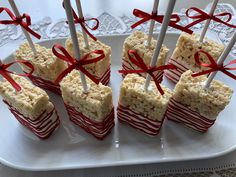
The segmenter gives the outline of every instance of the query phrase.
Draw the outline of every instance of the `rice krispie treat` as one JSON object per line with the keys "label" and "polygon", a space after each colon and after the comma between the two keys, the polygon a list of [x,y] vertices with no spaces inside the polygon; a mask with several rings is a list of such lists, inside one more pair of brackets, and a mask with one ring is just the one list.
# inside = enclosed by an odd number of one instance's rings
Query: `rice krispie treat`
{"label": "rice krispie treat", "polygon": [[78,125],[86,131],[94,136],[99,139],[103,139],[110,132],[114,125],[114,110],[112,100],[112,91],[110,87],[102,85],[100,82],[98,86],[87,77],[87,82],[89,86],[89,90],[86,94],[83,89],[80,78],[79,72],[78,70],[74,70],[66,76],[60,83],[61,90],[63,99],[68,113],[71,121]]}
{"label": "rice krispie treat", "polygon": [[[87,49],[85,45],[83,36],[81,33],[77,32],[78,42],[79,40],[80,51],[81,57],[82,57],[92,51],[97,50],[103,50],[105,55],[105,58],[102,60],[98,61],[98,62],[86,65],[84,68],[93,75],[104,85],[108,85],[108,84],[110,80],[110,72],[111,58],[110,60],[111,54],[111,47],[107,45],[106,45],[100,41],[99,40],[95,41],[91,38],[88,38],[89,42],[89,49]],[[73,56],[74,56],[73,48],[73,44],[71,38],[68,38],[65,43],[66,49],[72,57]],[[94,53],[90,56],[93,57]]]}
{"label": "rice krispie treat", "polygon": [[[125,39],[123,46],[122,63],[122,70],[128,70],[139,69],[138,67],[131,62],[128,55],[128,51],[131,50],[135,50],[144,61],[147,66],[150,66],[151,61],[154,53],[157,42],[154,38],[153,40],[152,38],[150,47],[147,47],[146,44],[148,37],[149,36],[140,31],[135,31],[135,32]],[[156,66],[160,66],[164,65],[168,54],[169,50],[166,46],[163,45],[159,56],[157,61]],[[159,82],[163,81],[162,80],[163,75],[163,71],[158,71],[154,73],[157,77]],[[146,77],[146,73],[139,73],[140,76]],[[122,76],[125,77],[125,75]]]}
{"label": "rice krispie treat", "polygon": [[[60,94],[60,89],[59,85],[54,83],[54,82],[60,73],[67,68],[67,64],[63,61],[54,56],[54,55],[51,50],[37,44],[35,44],[36,52],[37,50],[37,54],[35,57],[28,43],[23,43],[15,53],[15,60],[22,60],[29,61],[34,67],[34,71],[33,75],[28,76],[34,84],[44,89],[47,89],[54,92],[58,94]],[[21,66],[25,72],[27,72],[27,68],[23,65],[21,65]]]}
{"label": "rice krispie treat", "polygon": [[[202,71],[207,69],[206,67],[200,66],[195,62],[194,55],[197,51],[202,50],[208,53],[217,61],[224,49],[224,45],[223,45],[211,40],[206,40],[203,42],[199,42],[200,35],[196,34],[192,34],[182,33],[179,38],[176,44],[176,47],[171,57],[170,58],[169,63],[174,65],[179,69],[175,70],[166,70],[165,73],[166,76],[175,83],[179,81],[181,74],[188,70],[192,70],[193,72],[197,72]],[[200,61],[204,63],[210,63],[207,57],[206,56],[201,54],[200,57]]]}
{"label": "rice krispie treat", "polygon": [[172,120],[183,124],[198,131],[203,132],[207,131],[214,123],[218,115],[226,106],[230,101],[233,91],[231,88],[219,81],[213,80],[209,88],[204,88],[204,83],[208,78],[205,76],[192,77],[193,71],[189,70],[183,73],[179,81],[175,87],[173,95],[168,106],[166,115],[169,120]]}
{"label": "rice krispie treat", "polygon": [[169,100],[172,95],[171,90],[163,86],[162,87],[165,93],[164,95],[161,95],[157,89],[153,80],[149,86],[151,90],[144,91],[145,78],[142,77],[136,74],[127,74],[122,83],[120,91],[119,104],[117,110],[117,114],[119,121],[127,123],[133,127],[140,130],[149,135],[157,135],[161,128],[162,124]]}
{"label": "rice krispie treat", "polygon": [[20,83],[21,91],[16,91],[14,87],[6,80],[0,81],[0,94],[2,97],[4,102],[8,105],[9,109],[15,117],[20,123],[28,128],[37,136],[42,139],[48,138],[59,125],[60,121],[54,106],[49,100],[47,93],[38,87],[35,86],[30,82],[26,79],[20,76],[10,75],[18,83]]}

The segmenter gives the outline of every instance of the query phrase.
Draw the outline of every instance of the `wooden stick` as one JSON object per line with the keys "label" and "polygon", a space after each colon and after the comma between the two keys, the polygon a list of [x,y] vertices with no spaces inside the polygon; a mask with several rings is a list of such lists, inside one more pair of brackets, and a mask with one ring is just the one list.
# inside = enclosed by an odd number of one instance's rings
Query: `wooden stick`
{"label": "wooden stick", "polygon": [[[76,4],[79,17],[80,18],[84,18],[81,4],[80,0],[76,0]],[[89,49],[89,45],[87,33],[85,32],[83,28],[80,29],[82,29],[82,33],[83,35],[86,48]]]}
{"label": "wooden stick", "polygon": [[[208,19],[205,24],[204,28],[201,34],[199,41],[202,42],[204,41],[204,38],[206,34],[210,24],[211,20],[212,19]],[[219,0],[214,0],[214,2],[213,3],[210,11],[209,14],[210,15],[212,16],[213,15]]]}
{"label": "wooden stick", "polygon": [[[80,51],[77,35],[74,21],[71,5],[70,0],[64,0],[65,8],[68,22],[71,36],[73,44],[74,54],[75,52],[75,56],[78,60],[82,57],[80,55]],[[86,92],[88,92],[89,89],[87,84],[85,75],[80,71],[80,75],[81,81],[83,87],[83,91]]]}
{"label": "wooden stick", "polygon": [[[151,63],[151,67],[154,67],[156,65],[158,57],[160,53],[162,46],[168,27],[173,10],[176,2],[176,0],[170,0],[168,6],[167,10],[165,14],[163,22],[159,36],[157,40],[157,44],[154,53]],[[148,73],[146,79],[146,80],[144,88],[145,91],[147,91],[151,80],[151,77]]]}
{"label": "wooden stick", "polygon": [[[153,32],[155,24],[155,21],[153,20],[151,20],[150,24],[148,37],[147,42],[147,47],[150,47],[152,38],[153,36]],[[157,13],[158,8],[159,0],[154,0],[153,8],[152,13]]]}
{"label": "wooden stick", "polygon": [[[236,41],[236,32],[235,32],[232,38],[227,46],[221,55],[217,63],[218,65],[222,65],[225,60],[229,54],[234,45]],[[209,88],[212,81],[217,73],[217,71],[216,71],[212,73],[211,73],[208,78],[205,84],[204,88]]]}
{"label": "wooden stick", "polygon": [[[29,44],[29,45],[35,56],[37,55],[37,52],[33,42],[31,38],[29,33],[22,27],[21,28],[22,30]],[[20,17],[21,16],[17,7],[14,1],[15,0],[9,0],[9,2],[13,11],[16,16],[16,17]]]}

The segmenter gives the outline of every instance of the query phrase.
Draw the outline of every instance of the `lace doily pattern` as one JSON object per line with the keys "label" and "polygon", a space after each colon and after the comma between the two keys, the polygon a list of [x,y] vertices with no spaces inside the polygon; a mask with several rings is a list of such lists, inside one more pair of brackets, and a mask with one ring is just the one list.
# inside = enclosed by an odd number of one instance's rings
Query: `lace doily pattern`
{"label": "lace doily pattern", "polygon": [[[97,17],[100,22],[100,26],[98,30],[91,32],[95,35],[104,35],[125,34],[130,34],[133,30],[129,27],[135,23],[138,19],[131,14],[129,15],[123,15],[119,17],[113,16],[106,12],[105,12]],[[49,39],[65,37],[69,36],[69,30],[68,26],[65,22],[65,19],[61,19],[55,22],[49,17],[44,17],[42,20],[32,25],[32,29],[42,35],[42,39]],[[5,26],[0,24],[0,47],[12,41],[17,40],[23,40],[24,37],[20,28],[13,25],[9,25]],[[222,43],[227,44],[232,36],[235,29],[226,26],[213,21],[210,26],[209,30],[217,35],[219,39]],[[219,3],[215,13],[230,12],[233,16],[233,22],[236,23],[236,10],[232,5],[224,3]],[[186,9],[182,9],[178,14],[180,15],[182,25],[186,25],[192,21],[192,20],[186,17],[185,14]],[[135,30],[139,30],[144,32],[148,32],[149,23],[145,23],[137,27]],[[201,30],[204,25],[204,21],[203,23],[198,24],[191,29],[195,30]],[[161,27],[159,24],[156,24],[154,32],[159,32]],[[180,32],[175,29],[170,27],[167,32]],[[236,45],[231,52],[236,56]],[[209,11],[211,5],[208,5],[204,10]],[[78,30],[81,30],[78,24],[77,26]]]}
{"label": "lace doily pattern", "polygon": [[[137,176],[144,177],[150,176],[153,177],[212,177],[236,177],[236,164],[232,164],[227,166],[213,168],[193,169],[182,169],[165,171],[153,172],[142,174],[137,175]],[[91,32],[95,35],[101,36],[102,35],[129,34],[133,31],[130,27],[134,23],[139,19],[135,18],[130,12],[130,15],[123,15],[119,17],[112,16],[111,14],[105,12],[97,17],[100,22],[100,26],[98,30]],[[61,19],[57,21],[53,21],[50,17],[44,17],[42,20],[32,25],[32,29],[41,35],[42,39],[50,39],[66,37],[69,35],[69,30],[68,26],[65,22],[66,19]],[[0,25],[0,47],[9,43],[13,41],[19,41],[24,40],[24,36],[20,28],[16,26],[12,25]],[[215,34],[218,38],[223,44],[227,44],[233,35],[235,29],[231,28],[215,22],[212,22],[209,28],[210,31]],[[232,5],[223,3],[219,3],[215,13],[230,12],[233,16],[232,20],[235,25],[236,22],[236,10]],[[191,22],[191,19],[187,18],[185,14],[186,9],[182,9],[179,13],[181,17],[182,21],[181,20],[182,25],[186,25]],[[139,30],[144,32],[148,32],[148,28],[149,24],[145,23],[137,27],[135,30]],[[200,31],[204,26],[204,22],[203,22],[191,28],[195,31]],[[136,176],[133,174],[129,174],[120,176],[118,175],[113,177],[131,177]],[[160,32],[160,25],[156,24],[154,32]],[[169,27],[168,32],[180,32],[175,29]],[[236,56],[236,45],[232,51],[233,55]],[[9,168],[0,164],[0,171],[4,168]],[[209,4],[205,9],[207,12],[210,8]],[[81,30],[78,24],[78,30]]]}

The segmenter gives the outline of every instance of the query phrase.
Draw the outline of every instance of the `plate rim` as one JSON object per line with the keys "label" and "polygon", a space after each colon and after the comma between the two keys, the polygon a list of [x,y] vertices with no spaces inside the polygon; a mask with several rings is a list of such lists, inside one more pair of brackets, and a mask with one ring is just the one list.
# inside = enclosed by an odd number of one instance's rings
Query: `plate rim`
{"label": "plate rim", "polygon": [[[0,157],[0,163],[9,167],[20,170],[31,171],[47,171],[64,170],[81,169],[102,168],[108,167],[127,166],[134,165],[149,164],[160,163],[177,162],[181,162],[190,161],[211,159],[223,156],[232,152],[236,150],[236,144],[226,150],[222,151],[209,155],[207,155],[199,157],[187,157],[180,159],[181,158],[168,159],[162,158],[155,160],[155,159],[140,161],[127,161],[129,162],[121,161],[116,161],[112,163],[108,163],[108,162],[100,164],[82,165],[61,166],[57,166],[45,168],[41,167],[30,167],[10,162],[10,161]],[[51,41],[62,40],[68,39],[67,38],[67,37],[59,37],[61,38],[44,39],[39,41],[34,43],[41,44]],[[117,37],[123,37],[131,35],[129,34],[114,34],[110,35],[99,35],[96,37],[100,38]],[[171,35],[180,35],[180,33],[176,32],[169,32],[166,34]],[[3,58],[3,61],[11,56],[15,51],[15,50],[10,54],[6,56],[8,57]],[[156,34],[160,34],[158,33],[153,33]]]}

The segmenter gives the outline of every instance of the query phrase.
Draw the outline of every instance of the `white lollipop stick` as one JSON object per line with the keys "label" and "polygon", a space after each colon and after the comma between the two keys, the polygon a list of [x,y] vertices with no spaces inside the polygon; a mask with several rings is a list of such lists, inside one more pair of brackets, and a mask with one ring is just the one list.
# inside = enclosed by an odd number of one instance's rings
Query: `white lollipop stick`
{"label": "white lollipop stick", "polygon": [[[236,41],[236,32],[235,32],[232,38],[227,46],[221,55],[217,63],[218,65],[222,65],[225,60],[233,47]],[[205,88],[209,88],[210,85],[212,81],[217,73],[217,71],[216,71],[212,73],[211,73],[208,78],[205,84]]]}
{"label": "white lollipop stick", "polygon": [[[76,31],[73,15],[71,5],[70,0],[64,0],[65,8],[68,22],[71,36],[73,44],[73,47],[76,59],[79,60],[81,58],[80,54],[80,50],[78,41]],[[83,88],[84,93],[85,92],[88,92],[89,89],[88,88],[85,76],[80,70],[80,76]]]}
{"label": "white lollipop stick", "polygon": [[[170,0],[168,6],[167,10],[165,14],[163,22],[160,33],[158,38],[156,47],[154,53],[151,63],[151,67],[154,67],[156,65],[158,57],[160,53],[165,36],[170,20],[175,4],[176,0]],[[146,92],[147,91],[151,80],[151,77],[148,73],[147,75],[145,84],[144,88]]]}
{"label": "white lollipop stick", "polygon": [[[211,20],[212,19],[208,19],[205,24],[204,28],[201,34],[199,41],[202,42],[203,42],[205,36],[210,24]],[[213,3],[210,11],[209,14],[210,15],[212,16],[213,15],[219,0],[214,0],[214,2]]]}
{"label": "white lollipop stick", "polygon": [[[147,46],[150,47],[151,43],[151,38],[152,40],[153,33],[155,22],[154,20],[151,20],[150,24],[148,37],[147,42]],[[158,6],[159,2],[159,0],[154,0],[153,8],[152,13],[157,13]]]}
{"label": "white lollipop stick", "polygon": [[[84,18],[81,4],[80,0],[76,0],[76,4],[78,13],[79,14],[79,18]],[[83,35],[86,48],[89,49],[89,45],[87,33],[85,32],[83,28],[80,29],[82,29],[82,33]]]}
{"label": "white lollipop stick", "polygon": [[[28,32],[22,27],[21,28],[28,42],[30,47],[34,54],[35,56],[37,53],[37,52],[33,42]],[[14,0],[9,0],[9,2],[13,11],[16,16],[16,17],[20,17],[21,16],[15,3]]]}

